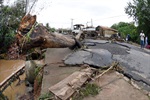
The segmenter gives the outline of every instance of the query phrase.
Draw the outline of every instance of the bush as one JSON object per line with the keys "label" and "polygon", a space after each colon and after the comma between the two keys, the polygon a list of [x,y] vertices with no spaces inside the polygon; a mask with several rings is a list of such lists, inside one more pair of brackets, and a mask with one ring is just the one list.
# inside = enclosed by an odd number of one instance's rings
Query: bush
{"label": "bush", "polygon": [[53,96],[53,94],[49,92],[48,93],[42,94],[39,98],[39,100],[53,100],[51,99]]}
{"label": "bush", "polygon": [[130,41],[132,41],[138,43],[139,43],[139,35],[137,31],[137,27],[133,24],[135,23],[130,22],[132,23],[119,22],[118,24],[115,24],[110,27],[113,28],[117,30],[118,30],[119,34],[120,32],[123,39],[124,38],[125,39],[128,33],[130,36]]}
{"label": "bush", "polygon": [[82,87],[80,91],[79,90],[79,94],[78,94],[74,96],[73,95],[73,100],[82,100],[84,97],[93,96],[97,95],[101,89],[100,90],[100,86],[99,88],[96,84],[91,84],[89,83],[84,86],[86,87]]}

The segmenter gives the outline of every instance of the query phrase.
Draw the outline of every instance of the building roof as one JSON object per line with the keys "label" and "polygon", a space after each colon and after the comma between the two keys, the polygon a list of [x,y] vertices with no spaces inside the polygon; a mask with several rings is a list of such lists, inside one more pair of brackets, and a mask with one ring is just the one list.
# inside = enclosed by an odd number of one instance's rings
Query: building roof
{"label": "building roof", "polygon": [[117,32],[118,30],[108,27],[104,26],[98,26],[100,27],[104,30],[109,30]]}
{"label": "building roof", "polygon": [[74,24],[76,25],[72,25],[75,26],[85,26],[82,24]]}

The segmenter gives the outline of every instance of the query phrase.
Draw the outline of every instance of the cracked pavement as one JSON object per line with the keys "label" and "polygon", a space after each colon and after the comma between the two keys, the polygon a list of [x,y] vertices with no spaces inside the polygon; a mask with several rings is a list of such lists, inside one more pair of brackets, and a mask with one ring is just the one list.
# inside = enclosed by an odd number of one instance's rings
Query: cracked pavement
{"label": "cracked pavement", "polygon": [[[124,75],[137,81],[137,85],[138,84],[143,88],[149,91],[150,91],[150,50],[142,49],[140,47],[130,44],[124,42],[120,43],[122,42],[109,43],[111,42],[104,40],[96,40],[86,39],[88,40],[84,40],[84,42],[88,47],[88,49],[82,50],[75,52],[68,56],[64,61],[66,64],[73,65],[84,64],[88,64],[95,67],[101,67],[109,65],[110,63],[114,61],[118,61],[123,67],[124,71]],[[90,45],[93,44],[95,45]]]}
{"label": "cracked pavement", "polygon": [[70,55],[65,59],[64,58],[64,63],[68,65],[76,65],[87,64],[94,67],[101,67],[99,68],[104,67],[110,65],[112,62],[112,55],[108,50],[102,49],[83,49],[85,50],[80,50],[75,52]]}

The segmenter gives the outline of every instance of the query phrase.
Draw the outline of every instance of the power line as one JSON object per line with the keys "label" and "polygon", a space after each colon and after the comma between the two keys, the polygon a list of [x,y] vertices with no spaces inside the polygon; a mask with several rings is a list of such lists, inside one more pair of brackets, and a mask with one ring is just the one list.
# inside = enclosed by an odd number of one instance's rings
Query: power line
{"label": "power line", "polygon": [[105,17],[107,18],[95,19],[94,21],[107,19],[114,18],[122,16],[127,16],[125,15],[117,15],[117,16]]}

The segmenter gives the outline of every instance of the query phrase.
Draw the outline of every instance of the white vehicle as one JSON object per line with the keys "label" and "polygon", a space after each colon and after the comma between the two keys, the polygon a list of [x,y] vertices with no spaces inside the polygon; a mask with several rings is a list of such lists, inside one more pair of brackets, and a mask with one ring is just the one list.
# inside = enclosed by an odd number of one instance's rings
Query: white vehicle
{"label": "white vehicle", "polygon": [[85,29],[84,25],[80,24],[75,24],[73,27],[72,34],[78,38],[80,37],[84,39],[85,38],[97,38],[97,34],[98,35],[95,29],[95,27],[86,27]]}
{"label": "white vehicle", "polygon": [[76,24],[74,25],[73,26],[73,30],[72,31],[73,35],[77,35],[79,33],[83,31],[84,27],[84,25],[80,24]]}

